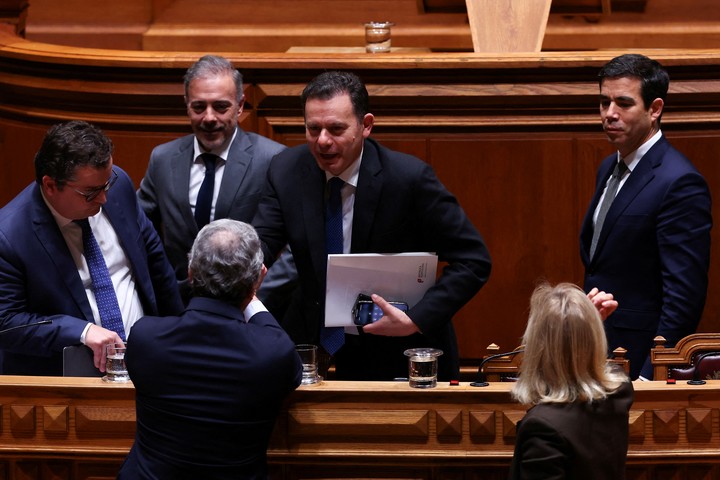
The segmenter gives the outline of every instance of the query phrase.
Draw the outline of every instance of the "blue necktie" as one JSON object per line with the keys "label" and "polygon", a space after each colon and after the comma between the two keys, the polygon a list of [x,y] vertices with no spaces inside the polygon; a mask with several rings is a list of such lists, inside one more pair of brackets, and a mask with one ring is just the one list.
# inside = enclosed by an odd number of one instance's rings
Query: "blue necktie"
{"label": "blue necktie", "polygon": [[104,258],[87,219],[74,221],[81,227],[85,259],[89,269],[96,301],[103,328],[114,331],[125,341],[125,334],[122,317],[117,298]]}
{"label": "blue necktie", "polygon": [[195,209],[195,218],[198,229],[202,229],[210,220],[211,211],[214,192],[215,173],[217,156],[213,154],[206,153],[201,155],[206,168],[204,178],[198,193]]}
{"label": "blue necktie", "polygon": [[[343,236],[342,205],[341,189],[345,183],[340,177],[333,177],[328,181],[329,191],[329,196],[326,205],[325,219],[326,239],[326,252],[329,254],[343,253]],[[343,327],[325,327],[323,324],[320,334],[320,342],[323,347],[330,355],[334,355],[343,345],[345,341]]]}

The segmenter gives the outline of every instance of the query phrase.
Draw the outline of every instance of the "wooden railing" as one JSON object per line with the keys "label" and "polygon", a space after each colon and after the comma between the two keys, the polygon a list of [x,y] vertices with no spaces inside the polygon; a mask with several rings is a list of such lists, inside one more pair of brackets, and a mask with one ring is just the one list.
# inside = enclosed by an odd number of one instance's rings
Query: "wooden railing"
{"label": "wooden railing", "polygon": [[692,367],[693,360],[696,355],[700,353],[711,352],[716,352],[720,353],[720,333],[698,333],[689,335],[681,339],[672,347],[665,347],[666,339],[661,336],[655,337],[655,346],[651,351],[651,362],[653,366],[654,374],[654,379],[664,379],[668,378],[668,370],[672,367]]}
{"label": "wooden railing", "polygon": [[[508,379],[512,380],[518,376],[520,372],[520,366],[522,362],[524,354],[524,346],[519,346],[508,352],[501,352],[498,346],[493,343],[486,348],[487,354],[482,361],[486,362],[482,366],[482,373],[484,373],[484,378],[489,382],[499,382]],[[624,371],[628,376],[630,367],[629,360],[626,358],[627,350],[621,347],[617,347],[613,352],[613,356],[608,361]],[[472,382],[478,378],[480,373],[480,361],[475,365],[461,365],[461,380],[465,381]]]}
{"label": "wooden railing", "polygon": [[[327,382],[301,387],[290,396],[278,419],[268,453],[273,479],[312,478],[410,478],[430,479],[475,478],[480,470],[487,479],[505,479],[514,447],[516,425],[527,408],[510,400],[508,383],[491,383],[488,387],[476,388],[463,383],[457,386],[442,384],[427,390],[411,389],[406,382]],[[0,377],[0,473],[8,480],[52,478],[58,480],[112,480],[132,444],[135,427],[133,384],[109,385],[96,378],[5,377]],[[663,471],[663,477],[684,480],[715,478],[720,474],[720,432],[716,426],[720,410],[720,381],[709,381],[705,386],[667,385],[663,382],[635,382],[636,395],[629,419],[630,441],[627,468],[627,479],[657,478],[655,472]]]}

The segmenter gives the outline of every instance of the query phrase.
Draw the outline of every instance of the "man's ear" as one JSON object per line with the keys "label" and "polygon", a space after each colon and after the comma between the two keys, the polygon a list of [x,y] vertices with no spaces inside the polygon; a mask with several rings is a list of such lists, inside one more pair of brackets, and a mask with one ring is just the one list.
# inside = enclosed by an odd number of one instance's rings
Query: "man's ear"
{"label": "man's ear", "polygon": [[263,263],[262,268],[260,274],[257,281],[256,282],[253,287],[253,291],[252,294],[253,298],[256,295],[257,291],[260,287],[267,273],[267,268]]}
{"label": "man's ear", "polygon": [[238,122],[240,119],[240,117],[243,112],[245,103],[245,95],[244,95],[240,98],[238,106]]}
{"label": "man's ear", "polygon": [[664,101],[660,98],[656,98],[651,104],[650,109],[653,120],[657,121],[657,120],[660,116],[662,113],[664,105]]}
{"label": "man's ear", "polygon": [[43,193],[47,196],[51,196],[55,194],[58,190],[58,185],[56,181],[47,175],[44,175],[41,180],[41,185]]}
{"label": "man's ear", "polygon": [[258,281],[256,285],[256,290],[259,288],[266,275],[268,270],[266,266],[263,263],[262,268]]}
{"label": "man's ear", "polygon": [[369,136],[374,125],[374,118],[373,114],[369,113],[367,113],[364,117],[362,122],[363,126],[363,137],[366,138]]}

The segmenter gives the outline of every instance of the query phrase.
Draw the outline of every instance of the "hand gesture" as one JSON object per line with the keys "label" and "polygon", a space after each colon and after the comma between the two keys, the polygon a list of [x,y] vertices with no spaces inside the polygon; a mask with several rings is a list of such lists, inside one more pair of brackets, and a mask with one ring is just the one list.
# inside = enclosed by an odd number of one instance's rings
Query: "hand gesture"
{"label": "hand gesture", "polygon": [[618,302],[614,300],[614,298],[612,294],[601,291],[594,287],[587,295],[600,314],[603,321],[618,308]]}
{"label": "hand gesture", "polygon": [[417,325],[410,319],[406,313],[390,304],[379,295],[373,294],[371,297],[373,301],[383,312],[383,316],[376,322],[364,326],[363,331],[369,334],[389,336],[408,336],[420,331]]}

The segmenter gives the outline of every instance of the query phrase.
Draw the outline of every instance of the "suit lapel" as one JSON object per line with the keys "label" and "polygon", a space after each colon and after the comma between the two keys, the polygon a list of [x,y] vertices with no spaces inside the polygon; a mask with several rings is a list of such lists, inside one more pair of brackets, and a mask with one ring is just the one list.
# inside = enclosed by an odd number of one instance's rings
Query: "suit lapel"
{"label": "suit lapel", "polygon": [[[603,159],[603,164],[602,171],[598,173],[600,179],[596,185],[595,192],[583,222],[581,230],[581,240],[582,250],[581,255],[584,257],[586,265],[589,261],[588,257],[594,228],[593,217],[599,201],[609,178],[614,168],[614,163]],[[617,159],[617,153],[613,153],[612,158]]]}
{"label": "suit lapel", "polygon": [[93,321],[93,314],[77,269],[63,236],[52,214],[44,202],[39,187],[35,186],[32,194],[33,198],[32,221],[34,233],[40,244],[45,250],[56,271],[57,276],[65,287],[70,298],[72,298],[84,315],[86,320]]}
{"label": "suit lapel", "polygon": [[186,141],[181,144],[176,154],[174,154],[170,165],[173,203],[180,212],[186,228],[192,238],[197,234],[198,230],[193,214],[188,201],[189,193],[190,171],[194,160],[193,153],[194,136],[188,135]]}
{"label": "suit lapel", "polygon": [[367,252],[369,245],[369,238],[372,226],[378,206],[382,185],[382,179],[381,175],[382,167],[379,157],[378,145],[367,139],[364,144],[363,156],[360,169],[354,204],[351,252]]}
{"label": "suit lapel", "polygon": [[250,167],[252,156],[252,144],[249,139],[239,128],[236,137],[231,145],[225,166],[220,190],[216,201],[214,218],[225,218],[228,216],[233,199],[238,195],[239,190],[245,186],[244,180]]}
{"label": "suit lapel", "polygon": [[134,212],[127,198],[122,198],[115,192],[110,191],[107,197],[107,201],[103,208],[104,213],[108,218],[119,240],[120,244],[134,274],[135,287],[139,294],[146,314],[157,314],[151,282],[147,275],[148,269],[144,243],[140,246],[138,242],[145,242],[140,237],[139,227],[136,219],[128,216]]}
{"label": "suit lapel", "polygon": [[669,145],[663,136],[641,159],[627,179],[618,193],[607,213],[598,242],[596,257],[599,255],[607,238],[612,230],[618,219],[643,189],[647,187],[654,177],[654,169],[662,164],[662,160],[664,153]]}
{"label": "suit lapel", "polygon": [[[302,165],[299,170],[300,176],[297,180],[300,184],[301,204],[305,233],[311,253],[311,258],[316,272],[324,287],[324,280],[326,276],[327,262],[327,257],[325,243],[324,196],[326,179],[325,174],[318,166],[309,150],[304,150],[298,160]],[[323,248],[315,248],[316,244]]]}

